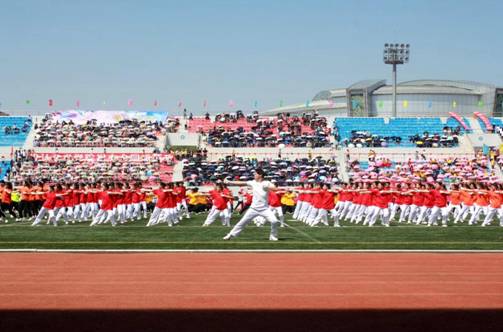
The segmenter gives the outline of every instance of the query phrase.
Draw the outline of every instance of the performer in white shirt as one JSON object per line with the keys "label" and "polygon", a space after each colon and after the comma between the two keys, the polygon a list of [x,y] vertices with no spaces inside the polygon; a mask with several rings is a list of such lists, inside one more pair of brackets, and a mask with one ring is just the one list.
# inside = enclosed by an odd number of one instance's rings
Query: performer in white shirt
{"label": "performer in white shirt", "polygon": [[269,207],[268,200],[268,196],[269,190],[275,190],[276,186],[272,183],[268,181],[264,181],[264,170],[256,168],[253,181],[226,181],[227,185],[248,186],[252,188],[253,197],[251,205],[241,219],[227,235],[222,239],[229,240],[239,235],[248,223],[258,216],[261,216],[271,223],[271,232],[268,240],[274,241],[278,241],[278,231],[279,221]]}

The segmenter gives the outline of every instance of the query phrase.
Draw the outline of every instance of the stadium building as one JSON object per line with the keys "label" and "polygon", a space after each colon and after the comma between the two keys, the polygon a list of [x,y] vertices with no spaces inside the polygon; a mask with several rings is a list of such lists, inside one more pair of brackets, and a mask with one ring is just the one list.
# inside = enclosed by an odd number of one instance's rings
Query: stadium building
{"label": "stadium building", "polygon": [[[461,116],[471,116],[476,111],[490,117],[503,117],[503,88],[498,88],[490,84],[465,81],[435,80],[415,80],[403,82],[397,85],[397,117],[428,117],[449,116],[449,112],[454,112]],[[300,113],[318,110],[322,114],[343,117],[390,117],[392,113],[392,86],[387,84],[385,80],[365,80],[356,83],[346,88],[334,89],[321,91],[315,95],[312,101],[302,104],[290,105],[265,111],[263,115],[271,115],[281,113]]]}

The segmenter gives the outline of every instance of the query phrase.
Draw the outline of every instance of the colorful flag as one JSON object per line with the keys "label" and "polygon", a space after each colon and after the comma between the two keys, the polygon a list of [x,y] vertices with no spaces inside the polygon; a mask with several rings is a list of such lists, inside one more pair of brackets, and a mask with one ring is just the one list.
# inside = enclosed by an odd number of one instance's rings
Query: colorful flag
{"label": "colorful flag", "polygon": [[329,108],[333,108],[334,106],[334,101],[331,99],[329,99],[328,104],[329,104]]}
{"label": "colorful flag", "polygon": [[132,107],[133,105],[133,100],[132,99],[128,99],[128,107]]}
{"label": "colorful flag", "polygon": [[158,104],[158,100],[154,100],[154,105],[153,103],[154,107],[158,107],[159,103]]}
{"label": "colorful flag", "polygon": [[76,103],[76,107],[77,109],[80,108],[80,100],[77,100]]}
{"label": "colorful flag", "polygon": [[51,107],[55,104],[54,103],[53,99],[49,99],[48,102],[48,106]]}
{"label": "colorful flag", "polygon": [[183,102],[182,101],[178,101],[177,106],[178,108],[182,108],[183,106]]}
{"label": "colorful flag", "polygon": [[228,105],[230,108],[234,108],[236,105],[235,101],[231,100],[229,100]]}
{"label": "colorful flag", "polygon": [[402,104],[403,104],[403,108],[408,108],[409,103],[408,100],[404,100]]}
{"label": "colorful flag", "polygon": [[379,102],[378,100],[378,108],[382,109],[384,105],[384,103],[381,99]]}
{"label": "colorful flag", "polygon": [[28,99],[24,102],[28,105],[31,104],[31,100]]}
{"label": "colorful flag", "polygon": [[454,100],[452,103],[452,107],[455,108],[457,107],[457,102]]}
{"label": "colorful flag", "polygon": [[484,102],[481,100],[478,101],[478,106],[479,108],[483,108],[484,106]]}

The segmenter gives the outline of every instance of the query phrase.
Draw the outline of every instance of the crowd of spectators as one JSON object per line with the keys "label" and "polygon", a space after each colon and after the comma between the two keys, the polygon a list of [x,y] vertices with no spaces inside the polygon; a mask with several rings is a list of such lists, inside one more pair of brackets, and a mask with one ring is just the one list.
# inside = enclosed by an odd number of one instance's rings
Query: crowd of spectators
{"label": "crowd of spectators", "polygon": [[29,151],[15,154],[10,175],[10,181],[20,182],[25,180],[51,182],[55,181],[62,182],[66,181],[73,182],[83,181],[88,182],[94,182],[107,180],[118,181],[138,181],[149,182],[159,180],[167,180],[171,178],[173,166],[175,162],[174,156],[170,154],[96,154],[92,153],[84,154],[78,153],[64,154],[50,153],[46,154]]}
{"label": "crowd of spectators", "polygon": [[354,161],[350,163],[350,178],[354,180],[363,180],[374,181],[378,179],[412,183],[419,182],[434,182],[453,183],[467,181],[494,181],[499,180],[491,167],[491,162],[489,157],[481,153],[478,153],[472,157],[427,158],[423,155],[420,159],[410,159],[405,162],[401,162],[391,163],[387,158],[377,158],[373,161],[369,161],[367,168],[361,167],[360,163]]}
{"label": "crowd of spectators", "polygon": [[164,135],[166,131],[164,123],[156,121],[125,120],[110,124],[103,123],[99,123],[96,119],[87,121],[85,124],[76,124],[71,121],[56,121],[52,119],[52,115],[48,114],[40,123],[35,125],[36,132],[36,136],[34,140],[34,146],[39,147],[154,147],[160,135]]}
{"label": "crowd of spectators", "polygon": [[[459,143],[458,136],[460,133],[459,128],[455,129],[456,128],[445,127],[442,133],[436,133],[430,134],[429,132],[425,132],[408,137],[410,143],[412,143],[415,147],[424,148],[449,147],[456,147]],[[382,136],[374,134],[368,131],[361,131],[355,130],[351,132],[351,137],[348,139],[342,140],[341,145],[348,147],[355,147],[359,148],[366,147],[377,147],[400,146],[402,143],[402,137],[398,136]]]}
{"label": "crowd of spectators", "polygon": [[4,126],[3,129],[5,135],[16,135],[21,133],[25,134],[29,132],[32,125],[32,120],[33,119],[29,118],[24,121],[24,122],[21,128],[15,125],[9,126]]}
{"label": "crowd of spectators", "polygon": [[280,114],[274,117],[262,117],[256,112],[250,115],[245,116],[240,110],[234,114],[225,113],[216,115],[214,122],[209,126],[199,128],[199,132],[207,134],[207,143],[212,146],[217,147],[275,147],[281,145],[299,147],[327,147],[331,145],[329,138],[331,130],[327,125],[327,119],[316,114],[303,114],[300,116],[291,116],[288,114]]}
{"label": "crowd of spectators", "polygon": [[225,179],[245,181],[253,179],[253,171],[257,168],[263,168],[266,174],[266,179],[273,181],[279,184],[289,184],[297,182],[312,182],[319,181],[336,183],[340,182],[336,160],[325,160],[320,157],[311,159],[305,158],[293,160],[278,159],[258,160],[254,158],[246,158],[229,156],[216,161],[209,161],[200,155],[182,160],[184,164],[183,173],[184,180],[188,182],[192,185],[200,185],[216,181]]}
{"label": "crowd of spectators", "polygon": [[173,133],[178,132],[180,125],[180,119],[178,118],[168,118],[164,126],[166,130],[166,132],[171,133]]}

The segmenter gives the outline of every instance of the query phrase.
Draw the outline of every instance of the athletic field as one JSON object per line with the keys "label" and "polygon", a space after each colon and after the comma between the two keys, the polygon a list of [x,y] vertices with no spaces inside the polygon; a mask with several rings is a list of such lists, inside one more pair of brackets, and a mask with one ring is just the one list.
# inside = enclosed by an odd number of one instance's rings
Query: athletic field
{"label": "athletic field", "polygon": [[[322,226],[314,228],[305,226],[301,223],[293,220],[287,214],[286,221],[288,226],[280,229],[280,240],[276,242],[268,241],[269,223],[262,228],[250,223],[241,236],[230,241],[223,241],[222,237],[230,230],[218,221],[209,227],[201,227],[206,215],[193,216],[190,220],[184,220],[175,227],[169,227],[165,224],[147,228],[144,220],[113,227],[109,225],[100,225],[92,228],[86,223],[63,225],[56,227],[44,223],[37,227],[31,227],[29,222],[0,224],[0,249],[186,249],[232,249],[236,250],[247,249],[313,250],[356,249],[378,249],[383,250],[404,249],[427,250],[503,250],[503,227],[491,226],[483,228],[479,226],[455,225],[444,228],[436,226],[428,227],[394,223],[391,227],[386,228],[378,224],[371,228],[364,226],[345,223],[339,228]],[[234,216],[231,222],[233,226],[240,217]]]}

